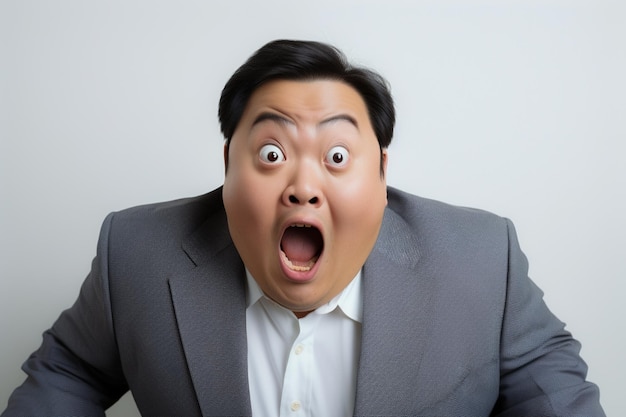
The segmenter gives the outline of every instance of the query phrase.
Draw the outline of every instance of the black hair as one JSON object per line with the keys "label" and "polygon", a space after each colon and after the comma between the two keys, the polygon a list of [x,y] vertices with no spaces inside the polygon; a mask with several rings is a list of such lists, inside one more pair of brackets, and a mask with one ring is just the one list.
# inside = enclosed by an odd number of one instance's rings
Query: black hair
{"label": "black hair", "polygon": [[341,81],[351,86],[361,95],[367,107],[371,123],[381,150],[388,147],[392,139],[395,120],[395,111],[393,101],[387,81],[381,76],[370,69],[352,66],[341,51],[330,45],[314,41],[276,40],[266,44],[254,53],[231,77],[226,84],[221,95],[218,114],[221,129],[228,147],[250,97],[256,89],[265,83],[275,80],[303,80],[326,79]]}

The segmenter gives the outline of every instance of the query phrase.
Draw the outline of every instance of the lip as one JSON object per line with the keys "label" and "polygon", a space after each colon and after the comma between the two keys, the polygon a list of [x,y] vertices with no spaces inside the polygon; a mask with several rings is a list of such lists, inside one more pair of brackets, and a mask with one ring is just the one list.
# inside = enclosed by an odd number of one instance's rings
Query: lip
{"label": "lip", "polygon": [[[285,221],[280,229],[277,246],[278,260],[283,274],[287,280],[298,283],[306,283],[314,280],[324,255],[325,251],[326,241],[323,227],[322,226],[317,219],[309,217],[290,217]],[[324,247],[318,258],[312,268],[307,271],[297,271],[292,269],[287,266],[283,259],[284,254],[280,246],[280,241],[286,229],[296,224],[311,226],[316,228],[320,233],[324,243]]]}

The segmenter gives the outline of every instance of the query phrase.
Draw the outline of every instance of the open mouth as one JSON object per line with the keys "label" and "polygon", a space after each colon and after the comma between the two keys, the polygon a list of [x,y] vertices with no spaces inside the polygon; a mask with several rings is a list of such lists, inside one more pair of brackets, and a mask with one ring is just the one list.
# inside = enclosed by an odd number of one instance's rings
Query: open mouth
{"label": "open mouth", "polygon": [[281,257],[284,263],[290,270],[298,272],[305,272],[310,271],[318,259],[323,249],[324,245],[323,238],[320,232],[316,227],[305,224],[293,224],[284,231],[280,244],[281,253]]}

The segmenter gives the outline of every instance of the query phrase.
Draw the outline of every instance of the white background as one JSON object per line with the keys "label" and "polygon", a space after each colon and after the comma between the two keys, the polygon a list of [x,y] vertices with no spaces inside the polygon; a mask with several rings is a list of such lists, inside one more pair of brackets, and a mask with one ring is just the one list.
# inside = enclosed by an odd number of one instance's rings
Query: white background
{"label": "white background", "polygon": [[[399,119],[391,148],[388,183],[418,194],[456,204],[480,207],[512,218],[531,264],[530,275],[545,290],[547,303],[583,344],[582,354],[590,366],[589,379],[599,383],[607,415],[623,415],[626,341],[621,334],[624,329],[626,172],[623,161],[626,136],[626,2],[600,0],[580,1],[293,1],[90,1],[0,0],[0,409],[4,408],[9,394],[25,377],[18,367],[40,343],[40,335],[74,299],[90,266],[101,221],[108,212],[134,205],[203,193],[222,183],[222,141],[216,118],[218,95],[229,76],[257,47],[274,38],[314,39],[336,44],[355,62],[375,68],[391,82]],[[108,416],[136,415],[127,396]]]}

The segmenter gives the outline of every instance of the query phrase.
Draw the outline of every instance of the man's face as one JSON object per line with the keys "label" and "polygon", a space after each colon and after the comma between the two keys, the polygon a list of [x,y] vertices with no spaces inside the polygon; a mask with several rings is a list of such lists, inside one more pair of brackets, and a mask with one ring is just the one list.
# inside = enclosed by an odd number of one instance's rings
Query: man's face
{"label": "man's face", "polygon": [[[231,236],[244,263],[265,294],[276,302],[297,313],[305,313],[325,304],[342,291],[362,267],[376,240],[387,201],[385,180],[380,170],[381,152],[363,100],[356,90],[344,83],[330,80],[298,81],[279,80],[264,84],[252,94],[225,154],[226,168],[223,196]],[[382,157],[385,171],[387,154],[384,149]]]}

